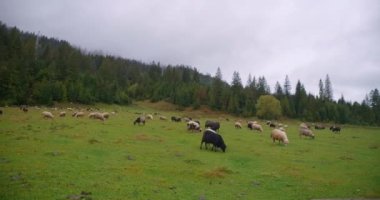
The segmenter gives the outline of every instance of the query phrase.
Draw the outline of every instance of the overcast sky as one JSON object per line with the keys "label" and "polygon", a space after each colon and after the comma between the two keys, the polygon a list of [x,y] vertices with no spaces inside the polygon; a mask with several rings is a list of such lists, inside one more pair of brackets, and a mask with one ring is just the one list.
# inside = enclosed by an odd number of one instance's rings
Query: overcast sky
{"label": "overcast sky", "polygon": [[243,0],[119,0],[112,1],[90,0],[67,1],[63,0],[0,0],[0,20],[10,26],[16,26],[24,31],[28,31],[68,41],[72,44],[91,51],[100,50],[106,53],[149,63],[155,61],[164,64],[182,64],[195,67],[202,73],[208,73],[214,76],[218,66],[222,71],[223,79],[230,83],[233,71],[238,71],[245,85],[249,73],[253,76],[265,76],[273,91],[276,80],[282,84],[288,74],[294,91],[297,80],[302,82],[308,92],[317,95],[319,78],[324,80],[328,73],[333,86],[334,98],[337,99],[343,94],[346,100],[361,102],[369,91],[375,88],[380,89],[380,0],[267,0],[263,1]]}

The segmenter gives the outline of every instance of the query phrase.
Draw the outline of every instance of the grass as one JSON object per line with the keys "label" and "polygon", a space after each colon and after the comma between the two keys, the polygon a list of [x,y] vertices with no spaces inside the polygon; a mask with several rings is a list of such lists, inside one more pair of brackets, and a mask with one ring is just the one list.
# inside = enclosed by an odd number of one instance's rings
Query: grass
{"label": "grass", "polygon": [[[315,131],[316,139],[299,138],[297,132],[298,121],[285,121],[289,126],[287,131],[290,142],[287,146],[273,144],[269,137],[270,129],[264,125],[264,132],[260,134],[249,130],[245,126],[240,130],[234,128],[235,117],[205,109],[194,111],[190,109],[177,110],[175,106],[163,103],[155,104],[143,102],[136,105],[125,107],[113,105],[96,105],[105,111],[119,111],[104,122],[83,118],[76,119],[69,115],[64,118],[57,117],[53,120],[42,119],[41,111],[32,107],[28,113],[24,113],[16,108],[3,108],[4,113],[0,118],[0,199],[150,199],[302,199],[325,198],[380,198],[380,128],[345,126],[340,134],[333,134],[327,130]],[[144,126],[132,125],[133,120],[139,115],[135,112],[150,113],[158,112],[168,117],[187,115],[199,119],[203,125],[206,119],[215,119],[221,121],[221,133],[227,145],[226,153],[199,149],[202,134],[187,132],[185,122],[178,123],[159,120],[157,116]],[[57,116],[58,111],[51,111]]]}

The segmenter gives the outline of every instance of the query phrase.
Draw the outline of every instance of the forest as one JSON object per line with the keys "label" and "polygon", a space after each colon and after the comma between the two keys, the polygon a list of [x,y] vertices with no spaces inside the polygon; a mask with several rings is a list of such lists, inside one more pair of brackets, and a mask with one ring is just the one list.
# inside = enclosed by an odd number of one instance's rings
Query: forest
{"label": "forest", "polygon": [[250,75],[246,84],[242,83],[239,72],[234,72],[231,84],[223,81],[221,68],[217,70],[214,76],[202,74],[194,67],[182,65],[171,66],[173,65],[162,66],[159,62],[145,63],[140,61],[87,51],[72,45],[66,41],[21,31],[15,27],[9,27],[0,21],[0,106],[15,105],[46,105],[50,106],[57,102],[69,102],[85,104],[103,103],[112,104],[130,104],[134,101],[147,100],[154,102],[164,100],[182,107],[192,107],[196,109],[204,105],[216,110],[223,111],[245,117],[258,116],[262,118],[269,118],[268,116],[260,115],[257,110],[260,97],[270,95],[274,97],[280,104],[278,117],[293,118],[308,121],[329,122],[343,124],[380,125],[380,96],[377,88],[372,89],[362,102],[353,102],[345,100],[342,95],[337,102],[333,98],[332,84],[328,74],[319,80],[319,95],[313,95],[307,92],[300,80],[296,82],[294,94],[287,74],[281,84],[278,80],[272,92],[264,76]]}

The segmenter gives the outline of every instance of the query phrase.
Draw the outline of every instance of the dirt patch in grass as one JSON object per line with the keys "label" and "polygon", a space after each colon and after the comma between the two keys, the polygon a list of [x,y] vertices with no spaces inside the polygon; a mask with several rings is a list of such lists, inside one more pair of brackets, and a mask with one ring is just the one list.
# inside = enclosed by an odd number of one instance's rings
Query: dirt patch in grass
{"label": "dirt patch in grass", "polygon": [[101,143],[99,140],[95,139],[90,139],[88,142],[91,144]]}
{"label": "dirt patch in grass", "polygon": [[354,160],[352,157],[344,155],[345,156],[340,156],[339,159],[344,160],[348,160],[349,161]]}
{"label": "dirt patch in grass", "polygon": [[195,165],[201,165],[205,164],[201,161],[196,159],[187,159],[189,160],[184,160],[185,163]]}
{"label": "dirt patch in grass", "polygon": [[149,136],[145,134],[138,134],[136,135],[135,136],[135,140],[142,141],[149,141],[153,139]]}
{"label": "dirt patch in grass", "polygon": [[204,173],[203,174],[204,177],[209,178],[224,178],[225,176],[233,173],[234,172],[226,167],[219,167],[214,169],[213,169]]}
{"label": "dirt patch in grass", "polygon": [[161,137],[157,136],[152,136],[141,133],[134,136],[134,138],[135,140],[140,141],[151,141],[162,142],[164,141]]}
{"label": "dirt patch in grass", "polygon": [[73,200],[90,200],[92,199],[91,196],[92,193],[91,192],[87,192],[83,191],[79,194],[71,194],[66,196],[66,199]]}

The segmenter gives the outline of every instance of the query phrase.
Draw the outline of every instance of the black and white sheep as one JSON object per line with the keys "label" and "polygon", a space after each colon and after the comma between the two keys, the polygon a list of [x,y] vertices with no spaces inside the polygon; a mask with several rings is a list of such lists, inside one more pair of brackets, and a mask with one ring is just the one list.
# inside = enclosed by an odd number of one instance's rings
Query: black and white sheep
{"label": "black and white sheep", "polygon": [[140,125],[141,124],[145,125],[145,117],[141,116],[139,117],[137,117],[133,123],[135,125],[137,123]]}
{"label": "black and white sheep", "polygon": [[190,132],[190,130],[193,131],[197,131],[201,132],[202,130],[200,127],[200,126],[199,122],[194,121],[190,121],[188,122],[187,123],[187,127]]}
{"label": "black and white sheep", "polygon": [[213,145],[212,150],[216,151],[218,147],[219,148],[220,148],[224,153],[227,147],[225,144],[223,139],[221,135],[217,134],[214,130],[210,129],[206,129],[203,135],[201,142],[200,149],[202,149],[203,142],[205,145],[206,150],[207,148],[207,144],[211,144]]}

